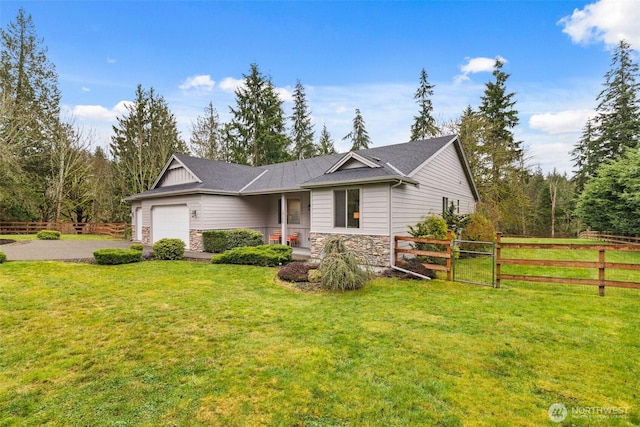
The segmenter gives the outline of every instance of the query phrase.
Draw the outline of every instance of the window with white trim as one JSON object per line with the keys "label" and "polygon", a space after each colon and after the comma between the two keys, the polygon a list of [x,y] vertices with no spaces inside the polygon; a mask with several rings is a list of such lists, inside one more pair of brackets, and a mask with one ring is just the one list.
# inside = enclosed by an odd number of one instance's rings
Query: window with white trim
{"label": "window with white trim", "polygon": [[360,189],[354,188],[355,189],[338,190],[334,190],[334,227],[339,228],[360,228]]}

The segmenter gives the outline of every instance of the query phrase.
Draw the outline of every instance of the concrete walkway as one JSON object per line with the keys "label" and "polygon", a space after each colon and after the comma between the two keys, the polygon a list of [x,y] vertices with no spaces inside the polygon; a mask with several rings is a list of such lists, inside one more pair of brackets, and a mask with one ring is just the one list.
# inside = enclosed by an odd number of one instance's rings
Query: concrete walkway
{"label": "concrete walkway", "polygon": [[[68,261],[93,259],[93,251],[105,248],[129,248],[132,242],[123,240],[84,240],[80,241],[68,240],[26,240],[4,245],[0,245],[0,251],[5,253],[8,261],[28,261],[59,260]],[[211,260],[213,254],[204,252],[185,251],[185,258],[195,260]],[[294,260],[305,260],[309,259],[309,250],[301,248],[294,248],[293,256]],[[145,246],[144,253],[146,254],[152,252],[151,247]]]}

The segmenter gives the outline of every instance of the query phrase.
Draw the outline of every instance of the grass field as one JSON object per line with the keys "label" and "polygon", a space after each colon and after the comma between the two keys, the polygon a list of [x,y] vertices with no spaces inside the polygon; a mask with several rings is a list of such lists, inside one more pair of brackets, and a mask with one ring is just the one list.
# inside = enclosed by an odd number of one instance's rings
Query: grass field
{"label": "grass field", "polygon": [[[275,269],[164,261],[115,266],[38,262],[11,262],[0,265],[0,425],[78,425],[359,426],[462,426],[553,426],[546,412],[553,403],[565,403],[569,413],[564,425],[640,425],[640,396],[638,391],[640,339],[640,292],[612,288],[603,299],[587,287],[550,285],[496,289],[438,281],[425,282],[377,279],[358,292],[334,294],[309,294],[293,291],[274,281]],[[619,416],[586,414],[584,408],[617,408]]]}

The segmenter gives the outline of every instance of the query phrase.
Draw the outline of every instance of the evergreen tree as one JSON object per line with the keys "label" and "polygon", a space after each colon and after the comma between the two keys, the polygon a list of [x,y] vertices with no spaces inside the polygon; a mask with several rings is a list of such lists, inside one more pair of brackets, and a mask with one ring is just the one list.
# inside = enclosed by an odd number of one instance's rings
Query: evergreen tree
{"label": "evergreen tree", "polygon": [[249,74],[244,76],[244,85],[236,89],[236,108],[229,108],[233,117],[226,129],[226,137],[231,145],[231,160],[237,163],[259,166],[287,161],[291,158],[288,152],[289,140],[285,132],[285,123],[282,102],[276,93],[271,79],[262,75],[258,68],[257,64],[251,64]]}
{"label": "evergreen tree", "polygon": [[293,155],[294,159],[300,159],[311,158],[316,155],[316,148],[314,144],[314,135],[313,126],[311,122],[311,117],[303,85],[298,80],[293,93],[294,104],[293,111],[291,118],[293,122],[291,140],[293,144]]}
{"label": "evergreen tree", "polygon": [[337,152],[335,148],[334,144],[328,131],[325,124],[321,132],[320,139],[318,145],[317,153],[319,156],[326,155],[336,154]]}
{"label": "evergreen tree", "polygon": [[496,81],[487,83],[479,110],[485,121],[484,139],[481,148],[481,153],[485,161],[484,167],[487,177],[493,185],[497,185],[506,174],[508,170],[518,163],[522,155],[521,142],[516,141],[512,131],[519,122],[518,111],[514,109],[515,102],[513,98],[515,93],[507,93],[506,84],[509,75],[502,71],[504,63],[497,59],[492,73]]}
{"label": "evergreen tree", "polygon": [[4,194],[11,194],[20,201],[19,206],[12,202],[12,206],[3,218],[18,220],[49,219],[43,196],[50,165],[51,143],[59,126],[60,94],[57,86],[58,80],[54,65],[47,59],[47,50],[42,40],[37,37],[34,24],[30,15],[26,15],[24,9],[19,9],[16,20],[8,24],[6,29],[0,29],[1,42],[0,63],[0,94],[3,106],[0,125],[2,152],[11,153],[11,159],[19,165],[22,175],[19,179],[13,179],[4,183],[13,187]]}
{"label": "evergreen tree", "polygon": [[225,145],[222,137],[221,126],[218,114],[211,101],[204,111],[204,115],[196,117],[196,122],[192,124],[192,135],[190,139],[190,147],[191,151],[195,156],[215,160],[226,160]]}
{"label": "evergreen tree", "polygon": [[582,137],[572,152],[577,170],[576,177],[578,185],[582,187],[589,178],[595,176],[599,166],[608,160],[617,160],[627,148],[635,148],[639,146],[640,134],[640,81],[639,65],[632,60],[632,50],[628,42],[621,40],[612,55],[611,68],[605,75],[604,88],[597,97],[598,105],[596,109],[597,113],[593,123],[588,123]]}
{"label": "evergreen tree", "polygon": [[353,120],[353,126],[352,131],[345,136],[342,140],[350,140],[352,143],[351,151],[354,151],[364,149],[368,149],[371,142],[368,133],[366,129],[364,120],[359,109],[355,109],[355,116]]}
{"label": "evergreen tree", "polygon": [[595,176],[597,168],[601,162],[597,158],[599,151],[597,145],[599,142],[599,138],[596,133],[597,131],[594,127],[592,119],[588,119],[580,139],[575,147],[570,153],[577,169],[573,178],[578,191],[582,191],[586,183],[590,177]]}
{"label": "evergreen tree", "polygon": [[428,83],[428,76],[424,68],[421,71],[419,87],[413,96],[420,108],[419,115],[414,117],[414,122],[411,128],[411,134],[410,141],[416,141],[426,139],[430,137],[435,137],[441,134],[441,131],[437,125],[435,120],[432,115],[433,109],[431,98],[434,93],[434,85]]}
{"label": "evergreen tree", "polygon": [[479,186],[483,177],[482,170],[482,165],[483,159],[481,155],[481,146],[484,139],[483,134],[486,127],[484,123],[484,119],[482,115],[474,111],[471,106],[467,106],[457,124],[455,131],[458,134],[473,177],[475,181]]}
{"label": "evergreen tree", "polygon": [[[138,85],[136,92],[136,101],[131,105],[127,106],[128,114],[117,118],[117,125],[113,127],[114,134],[110,145],[110,149],[117,175],[120,179],[120,196],[124,197],[150,189],[155,180],[171,155],[175,153],[187,153],[187,148],[184,142],[180,139],[175,118],[163,97],[156,94],[152,87],[148,92]],[[125,205],[119,214],[123,220],[127,217],[128,210]]]}

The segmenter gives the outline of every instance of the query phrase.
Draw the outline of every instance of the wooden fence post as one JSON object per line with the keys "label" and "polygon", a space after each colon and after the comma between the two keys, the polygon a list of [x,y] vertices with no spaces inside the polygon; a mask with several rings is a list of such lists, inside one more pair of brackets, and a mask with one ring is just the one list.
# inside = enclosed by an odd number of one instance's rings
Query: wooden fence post
{"label": "wooden fence post", "polygon": [[452,264],[453,250],[452,252],[453,238],[452,231],[448,230],[447,234],[447,238],[449,242],[449,244],[447,247],[447,253],[449,256],[446,261],[447,273],[447,281],[451,281],[452,279]]}
{"label": "wooden fence post", "polygon": [[604,296],[605,294],[605,249],[600,247],[599,252],[599,283],[600,281],[599,288],[599,296]]}
{"label": "wooden fence post", "polygon": [[496,235],[496,288],[500,288],[501,272],[501,266],[500,262],[501,256],[501,232],[497,232]]}

